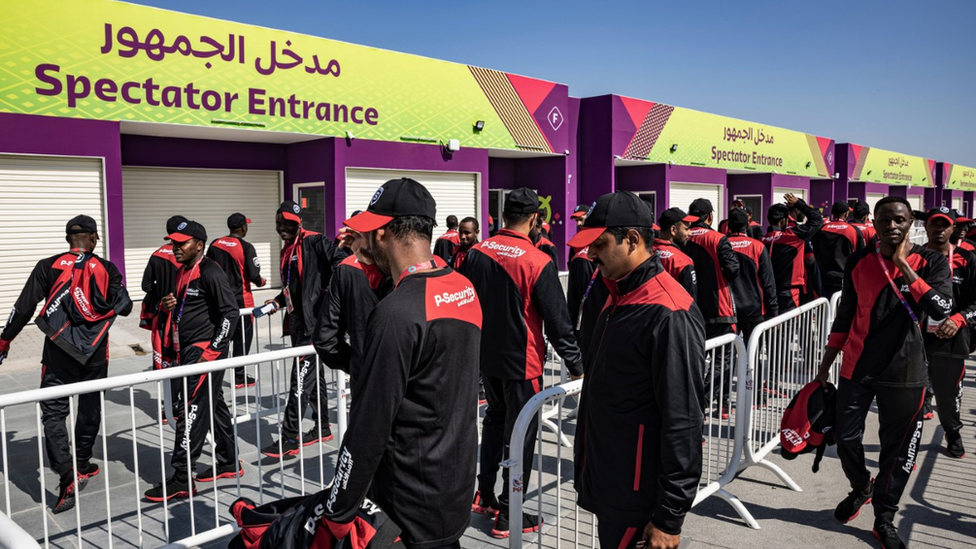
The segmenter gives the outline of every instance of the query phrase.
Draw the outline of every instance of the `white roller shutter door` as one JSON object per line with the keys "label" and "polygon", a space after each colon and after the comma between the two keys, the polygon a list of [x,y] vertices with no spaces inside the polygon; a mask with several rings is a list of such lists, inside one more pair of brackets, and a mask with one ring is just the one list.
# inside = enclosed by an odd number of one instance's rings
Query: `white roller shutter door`
{"label": "white roller shutter door", "polygon": [[788,193],[791,193],[797,197],[807,202],[806,190],[797,188],[774,187],[772,201],[773,204],[780,203],[785,203],[783,196]]}
{"label": "white roller shutter door", "polygon": [[65,239],[65,223],[78,214],[88,215],[96,220],[101,240],[95,252],[106,259],[107,228],[104,226],[102,164],[100,159],[16,156],[0,156],[0,316],[0,323],[5,323],[10,310],[20,293],[28,277],[39,260],[69,249]]}
{"label": "white roller shutter door", "polygon": [[[923,195],[907,195],[907,200],[911,205],[912,209],[920,211],[924,210],[923,203]],[[870,203],[872,204],[872,210],[873,212],[874,203]],[[881,196],[885,195],[879,195],[879,201]]]}
{"label": "white roller shutter door", "polygon": [[474,173],[450,172],[425,172],[348,168],[346,172],[346,199],[345,212],[348,217],[356,210],[365,210],[377,189],[388,180],[403,177],[409,177],[423,184],[430,192],[436,203],[437,226],[434,230],[434,240],[446,231],[446,217],[454,214],[460,222],[464,217],[477,217],[482,226],[486,222],[480,219],[478,175]]}
{"label": "white roller shutter door", "polygon": [[[880,193],[866,193],[866,201],[870,208],[871,216],[872,220],[874,216],[873,214],[875,207],[876,203],[887,195]],[[913,209],[919,209],[912,203],[910,199],[909,202],[913,204]]]}
{"label": "white roller shutter door", "polygon": [[952,199],[952,208],[960,212],[962,211],[962,201],[961,197],[957,197]]}
{"label": "white roller shutter door", "polygon": [[720,212],[725,212],[725,206],[723,200],[723,190],[720,185],[706,184],[684,183],[673,182],[670,184],[669,197],[669,207],[677,207],[687,212],[691,203],[696,199],[703,198],[709,199],[715,211],[716,224],[721,215]]}
{"label": "white roller shutter door", "polygon": [[173,215],[182,215],[203,224],[211,241],[228,233],[226,221],[230,213],[241,212],[252,220],[246,240],[254,245],[262,267],[261,272],[271,286],[281,286],[278,271],[280,240],[275,230],[275,212],[280,204],[281,186],[279,172],[266,171],[204,170],[125,167],[123,171],[123,186],[126,274],[129,292],[133,299],[142,299],[141,279],[149,257],[164,241],[166,220]]}

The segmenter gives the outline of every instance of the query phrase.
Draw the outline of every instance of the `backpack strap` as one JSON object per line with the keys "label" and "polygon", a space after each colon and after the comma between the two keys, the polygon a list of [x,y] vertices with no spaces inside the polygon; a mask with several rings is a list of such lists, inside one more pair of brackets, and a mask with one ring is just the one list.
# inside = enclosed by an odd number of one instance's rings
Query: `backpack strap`
{"label": "backpack strap", "polygon": [[392,547],[396,544],[401,533],[401,528],[391,519],[387,515],[386,519],[369,541],[368,546],[369,549],[388,549]]}
{"label": "backpack strap", "polygon": [[827,444],[825,440],[823,443],[816,448],[816,452],[814,462],[812,468],[812,472],[817,473],[820,467],[820,463],[824,455]]}

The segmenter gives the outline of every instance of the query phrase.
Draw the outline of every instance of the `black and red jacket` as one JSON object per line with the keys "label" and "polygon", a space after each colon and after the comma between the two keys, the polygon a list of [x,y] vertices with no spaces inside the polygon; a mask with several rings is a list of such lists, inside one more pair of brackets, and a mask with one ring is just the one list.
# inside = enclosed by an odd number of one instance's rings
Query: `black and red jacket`
{"label": "black and red jacket", "polygon": [[[311,335],[315,327],[322,302],[334,269],[349,254],[346,250],[337,247],[332,240],[321,234],[302,229],[293,243],[283,243],[280,255],[280,272],[283,285],[289,289],[295,314],[288,314],[289,325],[293,327],[297,325],[301,327],[299,335]],[[279,308],[285,307],[287,303],[284,288],[274,299]]]}
{"label": "black and red jacket", "polygon": [[739,275],[732,283],[733,294],[735,299],[737,318],[741,321],[759,321],[771,318],[778,314],[778,305],[775,282],[771,260],[762,242],[740,233],[733,233],[728,236],[731,245],[737,254],[740,266]]}
{"label": "black and red jacket", "polygon": [[653,249],[657,254],[664,269],[690,294],[693,299],[697,299],[697,277],[694,263],[690,257],[683,252],[679,246],[672,241],[656,238],[653,242]]}
{"label": "black and red jacket", "polygon": [[164,355],[171,357],[180,364],[180,355],[191,347],[203,348],[203,358],[208,361],[219,359],[228,348],[238,324],[239,312],[236,299],[223,271],[218,264],[203,256],[194,266],[182,265],[178,272],[175,292],[176,306],[170,313],[166,323],[162,326]]}
{"label": "black and red jacket", "polygon": [[863,239],[866,245],[871,242],[871,241],[876,234],[876,232],[872,223],[861,221],[853,220],[849,223],[861,231]]}
{"label": "black and red jacket", "polygon": [[965,250],[965,251],[976,252],[976,242],[968,239],[961,239],[958,243],[958,248]]}
{"label": "black and red jacket", "polygon": [[435,242],[433,253],[441,258],[450,265],[450,259],[456,246],[460,244],[458,229],[450,229],[441,236],[439,236]]}
{"label": "black and red jacket", "polygon": [[554,243],[548,238],[544,234],[540,233],[534,241],[535,247],[547,254],[551,259],[554,264],[558,265],[558,252]]}
{"label": "black and red jacket", "polygon": [[949,317],[949,321],[954,322],[958,329],[956,335],[949,339],[941,339],[926,330],[923,332],[928,356],[945,356],[955,358],[968,358],[973,347],[972,330],[976,324],[976,253],[954,246],[950,255],[950,266],[952,277],[952,313]]}
{"label": "black and red jacket", "polygon": [[422,549],[444,546],[460,539],[469,523],[471,495],[475,487],[477,455],[477,364],[481,342],[482,308],[472,283],[448,267],[436,271],[420,272],[403,277],[392,292],[376,306],[367,324],[360,387],[353,400],[348,430],[337,453],[334,482],[324,506],[324,516],[333,522],[348,523],[355,518],[366,492],[402,529],[402,538],[407,547]]}
{"label": "black and red jacket", "polygon": [[[941,253],[914,244],[908,259],[909,264],[920,278],[909,286],[889,258],[879,261],[875,247],[866,247],[854,253],[847,262],[840,301],[827,346],[843,350],[843,360],[840,374],[842,378],[873,385],[905,387],[921,387],[927,384],[928,378],[922,333],[929,318],[940,322],[952,313],[952,285],[949,264]],[[917,327],[893,289],[882,267],[883,261],[895,285],[921,323]]]}
{"label": "black and red jacket", "polygon": [[622,524],[637,524],[648,519],[665,533],[680,534],[684,518],[695,498],[702,470],[703,378],[705,367],[705,321],[690,295],[665,271],[656,257],[650,258],[621,280],[611,281],[598,276],[596,284],[603,286],[603,300],[588,298],[584,306],[581,334],[585,369],[574,452],[575,482],[579,505],[597,515],[612,517]]}
{"label": "black and red jacket", "polygon": [[242,308],[254,308],[254,300],[250,284],[261,285],[262,281],[260,263],[253,245],[234,234],[216,239],[212,242],[207,252],[206,256],[216,262],[224,271],[230,284],[237,298],[238,306]]}
{"label": "black and red jacket", "polygon": [[[312,341],[322,361],[331,368],[340,369],[350,374],[355,383],[357,376],[350,370],[361,365],[367,323],[369,316],[378,303],[394,289],[392,279],[380,271],[376,266],[360,263],[355,256],[349,256],[334,270],[325,298],[326,302],[320,310]],[[349,343],[345,342],[348,334]]]}
{"label": "black and red jacket", "polygon": [[472,247],[478,243],[477,241],[470,247],[464,248],[459,244],[455,246],[451,253],[449,258],[445,262],[455,270],[459,270],[466,258],[468,253]]}
{"label": "black and red jacket", "polygon": [[111,262],[84,250],[76,249],[41,260],[34,267],[11,311],[0,338],[8,342],[13,341],[30,320],[39,302],[46,300],[35,323],[47,337],[41,363],[48,364],[48,344],[54,344],[81,364],[86,364],[91,357],[106,345],[109,329],[119,315],[126,316],[131,312],[132,303],[122,281],[122,275]]}
{"label": "black and red jacket", "polygon": [[696,302],[707,323],[734,324],[736,320],[736,312],[730,284],[739,274],[738,260],[726,236],[712,229],[703,222],[692,223],[691,237],[684,247],[683,252],[694,261],[698,291]]}
{"label": "black and red jacket", "polygon": [[841,284],[847,259],[853,252],[865,246],[866,241],[861,231],[857,226],[842,220],[831,220],[823,225],[811,240],[813,247],[816,261],[820,269],[822,282],[837,286]]}
{"label": "black and red jacket", "polygon": [[162,298],[175,290],[175,282],[176,272],[180,266],[176,261],[171,244],[167,244],[154,251],[148,262],[142,278],[141,287],[145,293],[140,316],[140,326],[146,329],[150,329],[154,318],[159,312],[159,304]]}
{"label": "black and red jacket", "polygon": [[571,322],[575,329],[579,318],[580,306],[596,270],[595,266],[588,256],[588,246],[578,250],[571,258],[568,267],[567,294],[567,303]]}
{"label": "black and red jacket", "polygon": [[484,323],[482,333],[484,343],[481,347],[481,369],[484,374],[511,380],[531,380],[541,377],[544,368],[546,346],[543,329],[554,349],[564,360],[569,371],[575,375],[582,374],[581,358],[556,266],[546,254],[534,247],[529,236],[503,228],[494,236],[478,244],[470,250],[460,272],[471,280],[483,304]]}
{"label": "black and red jacket", "polygon": [[820,212],[806,204],[803,200],[797,200],[796,207],[807,216],[806,224],[793,224],[785,229],[777,226],[772,226],[762,240],[768,249],[773,266],[778,293],[783,294],[789,293],[793,288],[805,289],[808,280],[804,262],[806,243],[813,238],[823,225],[823,218]]}

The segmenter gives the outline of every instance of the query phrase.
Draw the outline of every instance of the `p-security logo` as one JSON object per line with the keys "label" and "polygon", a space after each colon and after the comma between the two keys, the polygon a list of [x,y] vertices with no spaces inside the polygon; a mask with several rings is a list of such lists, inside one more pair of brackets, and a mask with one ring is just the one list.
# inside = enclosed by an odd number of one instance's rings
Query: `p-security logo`
{"label": "p-security logo", "polygon": [[370,206],[374,205],[379,199],[382,195],[385,189],[383,187],[379,187],[372,197],[370,202],[369,205]]}
{"label": "p-security logo", "polygon": [[293,210],[295,214],[299,214],[300,212],[300,208],[296,203],[293,207]]}
{"label": "p-security logo", "polygon": [[177,230],[182,230],[186,228],[187,224],[187,222],[182,222],[177,226]]}

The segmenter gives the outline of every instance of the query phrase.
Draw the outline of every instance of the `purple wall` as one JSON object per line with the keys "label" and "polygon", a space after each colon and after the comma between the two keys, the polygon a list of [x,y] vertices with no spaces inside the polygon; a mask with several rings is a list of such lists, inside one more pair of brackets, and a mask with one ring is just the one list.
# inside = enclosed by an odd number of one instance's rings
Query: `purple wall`
{"label": "purple wall", "polygon": [[578,145],[580,170],[578,178],[579,202],[590,203],[603,194],[615,191],[615,179],[612,134],[613,95],[580,99]]}
{"label": "purple wall", "polygon": [[121,167],[120,126],[118,122],[98,121],[0,113],[0,152],[19,154],[97,157],[104,158],[106,218],[100,235],[108,241],[108,257],[117,265],[121,272],[125,273]]}
{"label": "purple wall", "polygon": [[285,169],[287,164],[287,145],[227,141],[175,138],[165,138],[133,135],[121,135],[122,166],[172,167],[185,168],[218,169],[262,170],[280,171]]}

